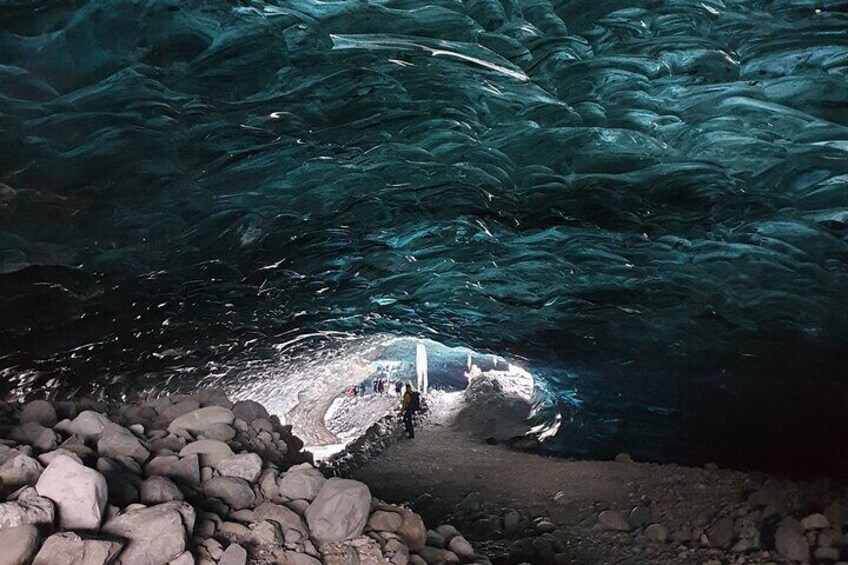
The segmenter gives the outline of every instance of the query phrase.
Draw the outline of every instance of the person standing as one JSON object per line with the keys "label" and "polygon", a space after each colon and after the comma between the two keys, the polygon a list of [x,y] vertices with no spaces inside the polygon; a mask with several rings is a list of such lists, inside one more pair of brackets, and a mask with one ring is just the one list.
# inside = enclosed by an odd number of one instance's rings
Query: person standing
{"label": "person standing", "polygon": [[410,439],[414,438],[414,430],[413,415],[417,412],[420,407],[420,397],[418,392],[413,390],[411,385],[407,383],[401,405],[401,414],[402,418],[408,438]]}

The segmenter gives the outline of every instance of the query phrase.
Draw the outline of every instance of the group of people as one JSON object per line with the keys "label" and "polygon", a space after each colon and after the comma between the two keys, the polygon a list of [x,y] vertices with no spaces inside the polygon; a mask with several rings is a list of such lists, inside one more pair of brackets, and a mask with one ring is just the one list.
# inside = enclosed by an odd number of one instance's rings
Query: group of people
{"label": "group of people", "polygon": [[[414,414],[420,410],[420,392],[413,390],[412,386],[409,382],[404,386],[400,380],[393,382],[393,387],[397,396],[403,391],[400,413],[408,438],[414,438],[414,425],[413,418]],[[373,392],[382,394],[388,390],[389,385],[385,379],[376,379],[373,384]],[[365,394],[365,384],[361,383],[348,389],[347,396],[353,398]]]}
{"label": "group of people", "polygon": [[[395,396],[400,396],[403,391],[403,384],[401,380],[390,381],[386,379],[373,379],[371,387],[374,394],[383,394],[390,393],[393,389]],[[347,397],[352,398],[364,395],[366,391],[366,386],[364,382],[350,387],[347,392]]]}

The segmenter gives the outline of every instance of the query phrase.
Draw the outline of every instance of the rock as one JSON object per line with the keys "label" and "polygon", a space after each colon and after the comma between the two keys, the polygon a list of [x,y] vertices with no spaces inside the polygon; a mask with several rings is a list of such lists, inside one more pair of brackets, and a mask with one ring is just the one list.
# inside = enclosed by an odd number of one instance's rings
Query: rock
{"label": "rock", "polygon": [[83,460],[74,452],[63,448],[57,448],[59,449],[42,454],[38,456],[38,460],[43,466],[47,466],[54,458],[60,455],[64,455],[69,457],[81,464],[83,464]]}
{"label": "rock", "polygon": [[40,536],[37,528],[32,525],[24,525],[0,530],[0,561],[0,565],[29,565],[38,550],[40,542]]}
{"label": "rock", "polygon": [[251,527],[250,540],[253,545],[267,548],[271,548],[284,545],[285,541],[279,526],[275,522],[267,521],[263,521],[255,524]]}
{"label": "rock", "polygon": [[223,424],[228,425],[232,424],[235,417],[233,411],[220,406],[207,406],[193,411],[178,417],[172,421],[168,427],[168,431],[173,433],[177,430],[185,430],[194,433],[203,433],[204,429],[217,424]]}
{"label": "rock", "polygon": [[281,494],[279,488],[277,473],[274,469],[269,468],[262,471],[258,480],[260,491],[264,498],[272,502],[284,502],[289,500]]}
{"label": "rock", "polygon": [[254,502],[255,496],[253,491],[248,483],[242,479],[230,477],[217,477],[208,481],[203,484],[203,489],[206,495],[215,497],[227,504],[231,508],[235,510],[243,509],[248,507]]}
{"label": "rock", "polygon": [[160,476],[152,476],[146,480],[140,485],[139,494],[140,501],[144,504],[150,506],[173,501],[182,501],[184,498],[183,494],[177,486],[170,479]]}
{"label": "rock", "polygon": [[301,499],[297,499],[299,500],[294,500],[285,502],[285,506],[292,510],[301,516],[303,516],[307,507],[309,506],[309,501]]}
{"label": "rock", "polygon": [[427,539],[427,530],[420,515],[405,509],[401,509],[401,515],[403,519],[401,526],[396,533],[402,537],[411,551],[418,551],[424,547]]}
{"label": "rock", "polygon": [[201,406],[221,406],[230,409],[232,408],[233,404],[229,399],[224,391],[219,389],[202,389],[195,394],[195,395]]}
{"label": "rock", "polygon": [[258,478],[262,469],[262,460],[256,453],[247,453],[233,456],[219,461],[215,467],[222,476],[240,478],[250,482],[255,482]]}
{"label": "rock", "polygon": [[51,403],[45,400],[35,400],[24,405],[20,416],[20,423],[35,423],[50,428],[56,425],[58,418],[56,411]]}
{"label": "rock", "polygon": [[453,526],[449,524],[441,525],[435,530],[444,538],[446,546],[448,545],[451,539],[461,535],[459,531]]}
{"label": "rock", "polygon": [[215,424],[203,430],[202,435],[205,439],[214,439],[227,442],[231,440],[235,437],[236,433],[232,426],[224,424]]}
{"label": "rock", "polygon": [[20,443],[30,445],[40,451],[51,451],[57,447],[60,439],[58,435],[51,429],[34,422],[28,422],[12,428],[9,434],[10,438]]}
{"label": "rock", "polygon": [[642,527],[650,521],[651,517],[651,513],[650,508],[643,506],[636,506],[631,511],[628,517],[628,523],[631,529],[637,529]]}
{"label": "rock", "polygon": [[308,463],[306,463],[290,468],[278,481],[278,488],[281,495],[289,499],[302,499],[310,501],[314,500],[327,480],[321,473],[321,472]]}
{"label": "rock", "polygon": [[542,534],[546,533],[550,533],[554,532],[557,528],[557,526],[551,522],[547,520],[543,520],[538,522],[535,526],[535,531]]}
{"label": "rock", "polygon": [[149,442],[150,450],[155,453],[158,454],[164,451],[169,451],[169,455],[178,453],[186,446],[187,442],[185,439],[178,436],[171,435],[154,439]]}
{"label": "rock", "polygon": [[367,486],[359,482],[345,479],[331,478],[324,485],[318,495],[306,511],[305,515],[312,537],[320,542],[336,542],[360,536],[368,520],[371,501],[371,495]]}
{"label": "rock", "polygon": [[511,509],[506,511],[503,518],[504,526],[504,533],[509,536],[516,535],[520,530],[520,522],[521,518],[519,513],[516,511]]}
{"label": "rock", "polygon": [[447,549],[457,555],[461,560],[468,561],[472,560],[475,554],[472,546],[463,536],[455,536],[449,541]]}
{"label": "rock", "polygon": [[56,504],[60,527],[64,529],[98,529],[107,504],[108,492],[106,480],[99,472],[81,465],[68,456],[60,456],[53,459],[41,475],[36,485],[37,494],[50,499]]}
{"label": "rock", "polygon": [[471,513],[479,511],[481,508],[483,500],[480,492],[472,492],[463,498],[457,505],[457,509],[465,513]]}
{"label": "rock", "polygon": [[198,455],[201,467],[213,467],[223,460],[233,457],[234,454],[231,448],[224,442],[217,440],[206,439],[192,442],[185,446],[179,453],[180,457],[185,457],[191,455]]}
{"label": "rock", "polygon": [[419,553],[420,557],[424,560],[427,565],[444,565],[450,563],[459,563],[460,561],[456,554],[447,550],[430,547],[429,546],[421,549]]}
{"label": "rock", "polygon": [[122,541],[91,538],[84,538],[73,532],[61,532],[48,537],[38,552],[32,565],[105,565],[111,562],[123,547]]}
{"label": "rock", "polygon": [[429,529],[426,533],[426,540],[425,544],[428,546],[443,549],[445,548],[446,542],[445,537],[438,532]]}
{"label": "rock", "polygon": [[182,458],[175,456],[162,456],[156,457],[146,464],[144,471],[148,476],[155,475],[159,475],[164,476],[178,483],[194,486],[200,485],[200,472],[199,459],[198,455],[194,454]]}
{"label": "rock", "polygon": [[291,510],[283,506],[268,502],[259,505],[254,511],[253,515],[256,522],[267,521],[271,521],[277,523],[283,531],[291,529],[297,530],[304,538],[310,536],[306,524],[300,516]]}
{"label": "rock", "polygon": [[55,509],[54,504],[50,499],[33,494],[25,497],[20,497],[16,500],[0,504],[0,530],[25,525],[43,526],[47,529],[53,526],[55,515]]}
{"label": "rock", "polygon": [[149,457],[150,453],[142,444],[138,437],[123,428],[116,426],[111,426],[105,429],[98,439],[97,446],[98,454],[102,456],[116,458],[123,456],[128,456],[140,464],[143,464]]}
{"label": "rock", "polygon": [[270,419],[270,416],[264,406],[252,400],[243,400],[241,401],[237,401],[233,406],[232,410],[236,418],[238,418],[246,422],[251,422],[258,418]]}
{"label": "rock", "polygon": [[659,524],[651,524],[645,528],[644,533],[647,538],[653,541],[661,543],[665,543],[668,537],[668,533],[667,529],[663,526]]}
{"label": "rock", "polygon": [[158,416],[157,421],[162,425],[168,425],[178,418],[194,411],[201,407],[200,403],[195,399],[184,399],[177,402],[162,405],[156,409]]}
{"label": "rock", "polygon": [[629,463],[633,461],[632,456],[628,453],[623,452],[618,454],[617,454],[615,458],[615,461],[621,463]]}
{"label": "rock", "polygon": [[240,543],[246,541],[250,538],[251,532],[249,528],[241,524],[233,522],[224,522],[218,529],[218,535],[219,537],[232,543]]}
{"label": "rock", "polygon": [[815,513],[804,517],[801,521],[802,526],[805,531],[826,529],[830,527],[830,522],[822,513]]}
{"label": "rock", "polygon": [[818,547],[814,552],[814,556],[816,560],[821,561],[834,561],[834,562],[839,560],[839,549],[834,547]]}
{"label": "rock", "polygon": [[389,532],[395,532],[400,528],[403,521],[401,515],[395,512],[379,510],[375,510],[368,519],[367,526],[374,531]]}
{"label": "rock", "polygon": [[244,548],[237,544],[230,544],[224,552],[217,565],[245,565],[247,561],[247,553]]}
{"label": "rock", "polygon": [[598,520],[601,528],[608,531],[619,531],[624,532],[629,531],[629,526],[628,522],[621,513],[616,511],[607,510],[600,513]]}
{"label": "rock", "polygon": [[168,565],[195,565],[195,561],[194,557],[191,552],[185,550],[181,555],[174,559],[169,562]]}
{"label": "rock", "polygon": [[105,416],[97,412],[88,410],[81,413],[72,421],[61,429],[61,431],[76,435],[85,441],[98,438],[103,431],[105,427],[111,424],[110,420]]}
{"label": "rock", "polygon": [[711,546],[721,548],[729,548],[733,542],[734,536],[734,523],[732,518],[728,517],[723,517],[711,525],[706,532],[707,537]]}
{"label": "rock", "polygon": [[195,515],[194,510],[189,504],[181,502],[172,502],[150,507],[129,511],[107,522],[103,527],[103,532],[124,538],[127,544],[116,560],[114,565],[161,565],[180,556],[186,550],[187,538],[194,528]]}
{"label": "rock", "polygon": [[12,457],[0,466],[0,486],[10,490],[19,488],[23,486],[32,486],[37,482],[43,471],[43,467],[36,460],[29,456],[24,454],[19,453]]}
{"label": "rock", "polygon": [[775,547],[780,554],[786,558],[793,561],[810,561],[810,551],[808,543],[804,536],[791,527],[785,526],[780,526],[775,534]]}

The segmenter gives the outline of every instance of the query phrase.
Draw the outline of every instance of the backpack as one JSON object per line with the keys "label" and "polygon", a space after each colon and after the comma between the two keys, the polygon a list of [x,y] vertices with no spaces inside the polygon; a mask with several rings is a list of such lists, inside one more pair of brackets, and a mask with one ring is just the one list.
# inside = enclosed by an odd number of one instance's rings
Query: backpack
{"label": "backpack", "polygon": [[410,401],[408,409],[412,412],[416,412],[420,410],[420,395],[418,391],[413,391],[410,396]]}

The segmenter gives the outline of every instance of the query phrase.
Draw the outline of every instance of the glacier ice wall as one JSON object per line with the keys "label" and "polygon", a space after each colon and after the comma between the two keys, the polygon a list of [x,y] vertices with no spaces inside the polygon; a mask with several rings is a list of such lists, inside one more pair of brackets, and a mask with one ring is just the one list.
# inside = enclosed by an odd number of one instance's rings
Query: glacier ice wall
{"label": "glacier ice wall", "polygon": [[826,0],[725,1],[399,0],[342,1],[10,0],[0,11],[0,356],[6,388],[100,386],[154,372],[179,376],[189,366],[221,371],[226,360],[272,359],[276,346],[309,335],[427,335],[448,344],[517,355],[545,367],[554,383],[572,369],[598,376],[594,388],[598,406],[613,392],[642,408],[656,401],[691,413],[694,393],[740,395],[774,386],[778,396],[806,397],[813,412],[819,399],[845,398],[848,334],[848,23],[845,2]]}

